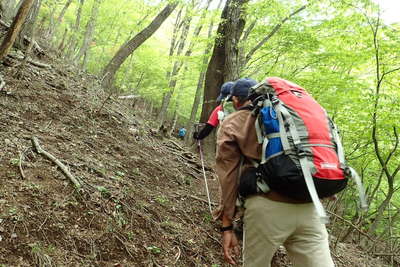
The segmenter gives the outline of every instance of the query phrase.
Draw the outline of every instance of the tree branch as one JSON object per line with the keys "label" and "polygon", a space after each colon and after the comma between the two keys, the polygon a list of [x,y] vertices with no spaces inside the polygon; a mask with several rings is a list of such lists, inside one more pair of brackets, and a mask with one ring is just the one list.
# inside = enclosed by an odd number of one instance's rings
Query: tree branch
{"label": "tree branch", "polygon": [[81,185],[79,181],[68,171],[67,167],[56,158],[52,155],[46,151],[41,148],[39,144],[38,140],[36,137],[32,137],[31,140],[33,146],[36,150],[38,154],[40,154],[44,156],[50,160],[57,165],[70,180],[75,186],[77,189],[81,188]]}
{"label": "tree branch", "polygon": [[281,22],[274,26],[274,27],[271,32],[254,47],[250,50],[248,54],[246,55],[244,65],[246,65],[257,50],[263,46],[271,37],[275,35],[276,32],[280,29],[282,25],[292,17],[294,16],[303,10],[308,6],[306,5],[305,5],[293,12],[288,16],[281,20]]}

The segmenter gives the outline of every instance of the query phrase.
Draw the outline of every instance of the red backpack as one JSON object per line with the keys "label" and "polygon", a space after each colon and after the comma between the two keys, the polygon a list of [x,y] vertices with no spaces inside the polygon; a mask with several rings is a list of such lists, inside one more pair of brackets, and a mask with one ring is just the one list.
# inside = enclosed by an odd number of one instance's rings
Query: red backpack
{"label": "red backpack", "polygon": [[262,180],[257,183],[264,193],[270,189],[293,199],[313,202],[324,223],[329,219],[319,199],[331,196],[346,188],[348,177],[354,177],[360,191],[361,205],[366,208],[363,188],[360,179],[354,170],[346,165],[343,149],[337,128],[324,109],[301,86],[277,77],[272,77],[250,88],[250,97],[255,107],[253,112],[257,117],[255,126],[259,143],[262,144],[262,158],[257,170]]}

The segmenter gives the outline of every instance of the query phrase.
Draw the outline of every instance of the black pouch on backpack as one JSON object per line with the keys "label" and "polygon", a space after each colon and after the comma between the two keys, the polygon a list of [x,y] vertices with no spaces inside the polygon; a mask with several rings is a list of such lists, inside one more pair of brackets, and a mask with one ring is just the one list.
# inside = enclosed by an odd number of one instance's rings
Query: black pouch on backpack
{"label": "black pouch on backpack", "polygon": [[[312,200],[310,195],[302,172],[300,168],[296,166],[296,165],[289,156],[283,154],[269,160],[267,163],[260,165],[260,171],[262,172],[262,176],[264,180],[272,190],[290,198],[301,201],[311,202]],[[339,192],[345,188],[347,184],[348,179],[332,180],[313,178],[314,184],[319,197],[323,198],[331,196]]]}
{"label": "black pouch on backpack", "polygon": [[259,175],[259,173],[258,168],[252,167],[250,167],[243,172],[240,177],[239,182],[238,192],[241,197],[245,198],[258,192],[257,187],[257,179]]}

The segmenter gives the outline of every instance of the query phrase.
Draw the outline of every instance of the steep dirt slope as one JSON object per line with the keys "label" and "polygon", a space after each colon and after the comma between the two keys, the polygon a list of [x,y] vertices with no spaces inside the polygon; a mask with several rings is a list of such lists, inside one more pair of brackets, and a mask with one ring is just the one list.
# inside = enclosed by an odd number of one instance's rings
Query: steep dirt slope
{"label": "steep dirt slope", "polygon": [[[14,79],[11,68],[5,70],[6,90],[12,93],[0,95],[0,138],[1,142],[0,163],[0,207],[1,211],[0,228],[0,264],[30,266],[36,263],[50,263],[55,266],[66,265],[93,265],[108,266],[119,263],[129,266],[166,265],[192,266],[204,263],[209,265],[220,261],[217,236],[206,205],[195,197],[203,199],[199,161],[193,154],[182,149],[177,142],[154,135],[143,119],[135,115],[141,110],[131,110],[126,101],[119,103],[109,99],[103,108],[99,111],[107,95],[97,92],[96,81],[87,75],[73,75],[73,71],[62,66],[47,70],[33,67],[22,74],[21,79]],[[34,151],[30,140],[32,136],[37,137],[42,148],[53,155],[68,167],[69,171],[83,183],[82,190],[77,191],[56,165]],[[145,120],[151,120],[151,116],[147,116]],[[25,177],[21,175],[20,166]]]}
{"label": "steep dirt slope", "polygon": [[[0,266],[215,266],[225,266],[222,259],[218,224],[212,221],[208,210],[199,160],[196,155],[185,148],[176,140],[161,137],[151,130],[153,117],[137,105],[134,110],[128,100],[108,99],[107,94],[101,91],[95,78],[56,61],[47,59],[53,68],[46,69],[28,65],[17,80],[14,69],[1,66],[7,85],[5,89],[10,93],[0,92]],[[380,262],[363,255],[352,246],[341,244],[335,255],[338,266],[384,266]],[[81,182],[82,188],[78,191],[56,165],[35,151],[31,142],[31,137],[37,137],[41,147],[66,165],[71,174]],[[211,168],[207,169],[213,201],[217,201],[217,182]],[[289,266],[281,253],[276,261],[282,266]]]}

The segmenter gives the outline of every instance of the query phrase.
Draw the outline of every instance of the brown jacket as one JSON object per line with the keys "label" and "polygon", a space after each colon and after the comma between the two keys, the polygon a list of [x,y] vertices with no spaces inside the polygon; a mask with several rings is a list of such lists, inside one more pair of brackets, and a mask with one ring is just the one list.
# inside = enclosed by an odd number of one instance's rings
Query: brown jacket
{"label": "brown jacket", "polygon": [[[241,159],[242,155],[247,159],[260,160],[261,154],[261,145],[257,143],[257,138],[255,128],[255,121],[256,117],[251,115],[251,111],[247,110],[240,110],[233,113],[226,118],[221,125],[217,137],[216,171],[218,176],[221,188],[221,204],[215,215],[221,219],[223,214],[232,220],[235,214],[235,206],[238,193],[239,173]],[[245,166],[242,170],[246,168]]]}

